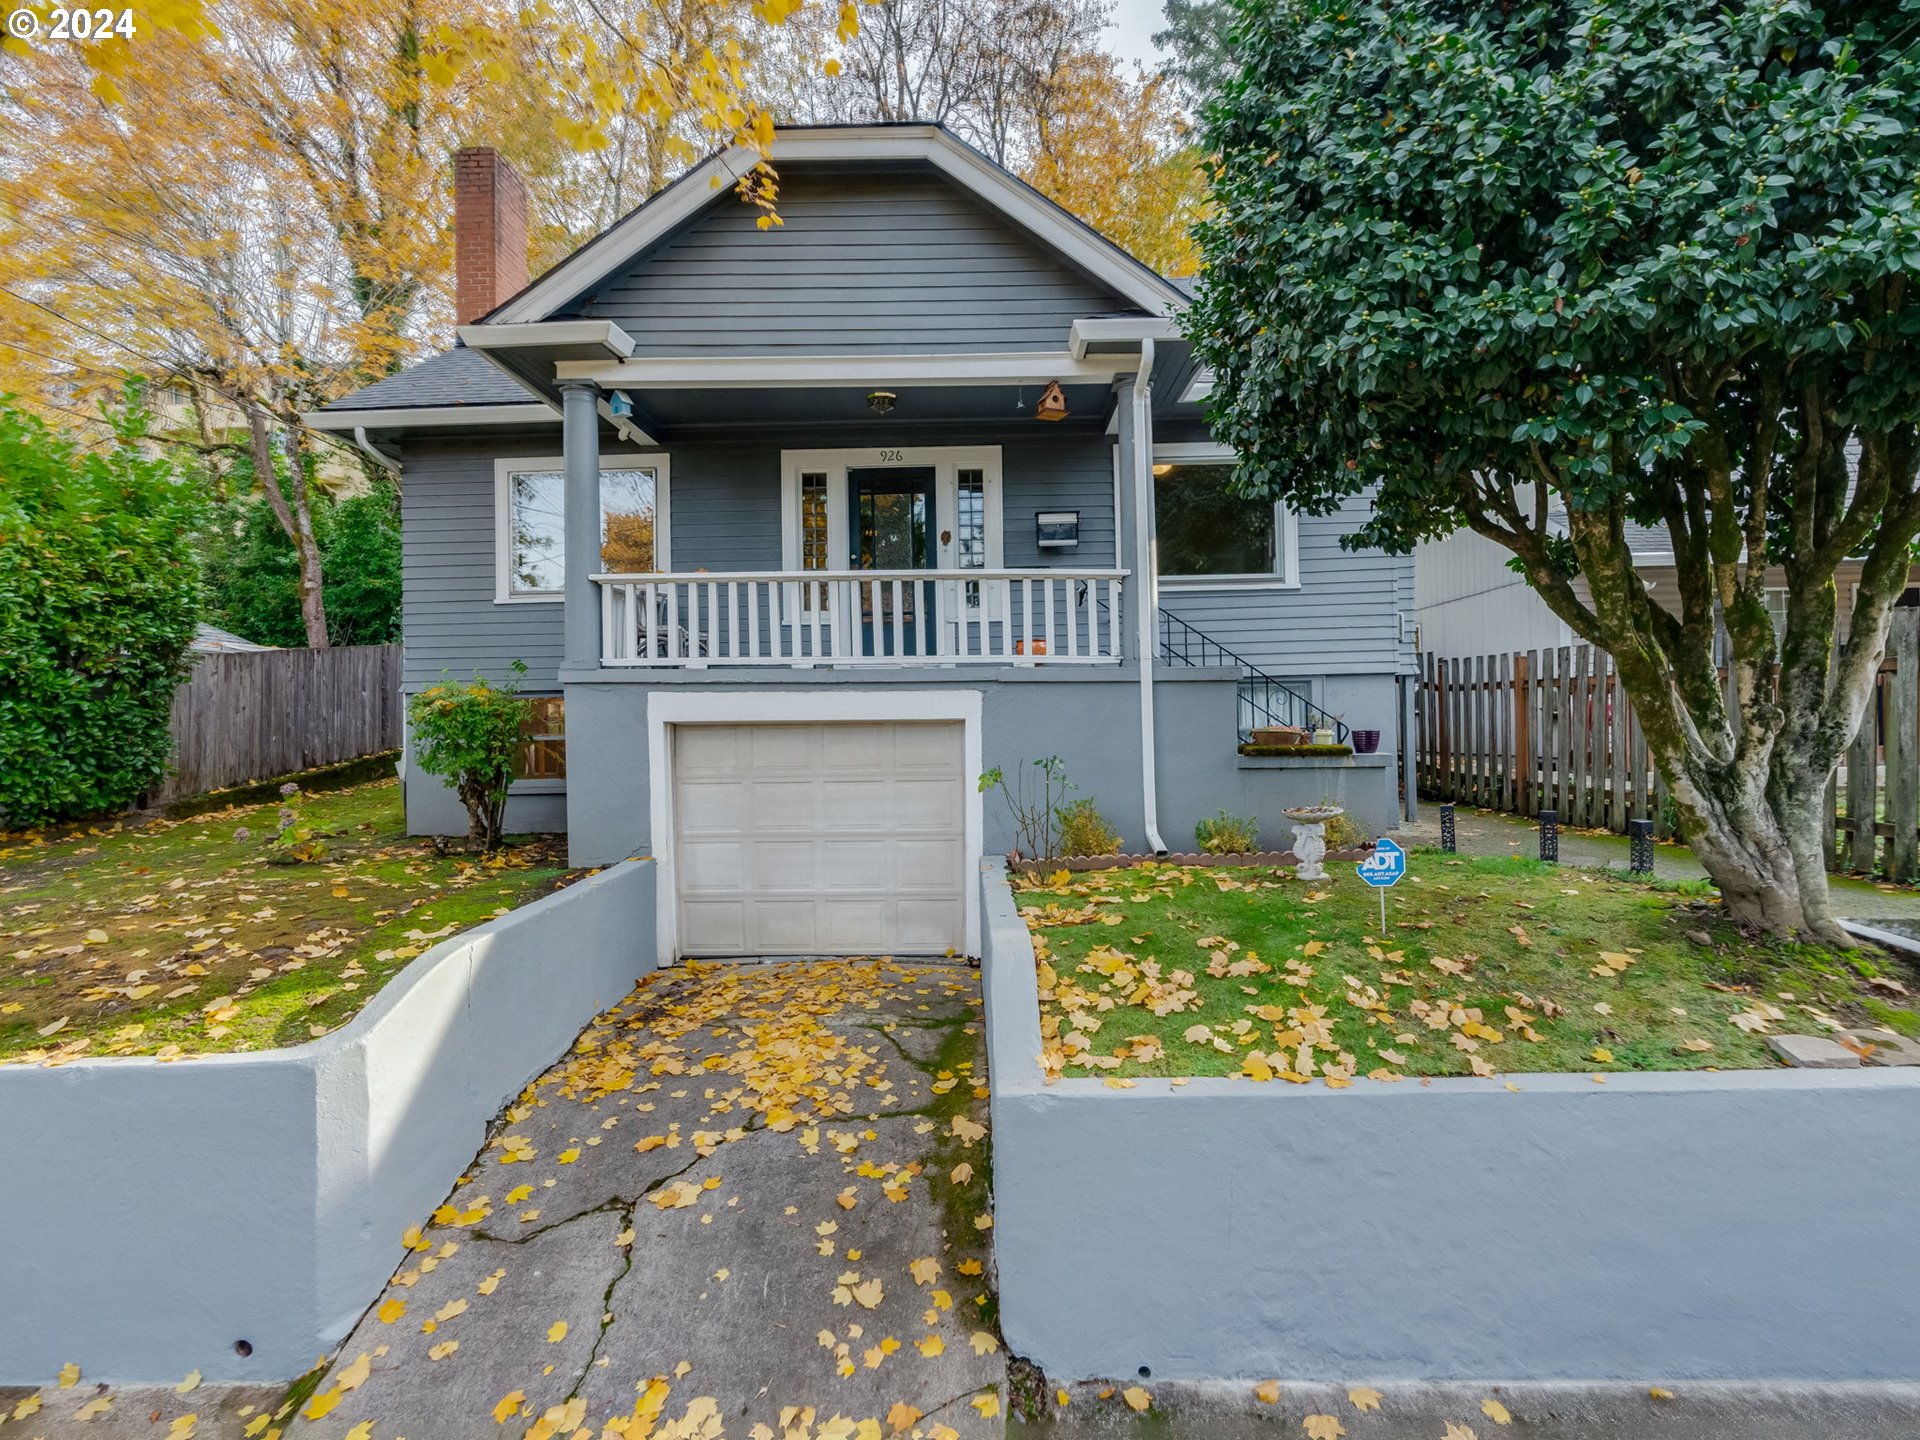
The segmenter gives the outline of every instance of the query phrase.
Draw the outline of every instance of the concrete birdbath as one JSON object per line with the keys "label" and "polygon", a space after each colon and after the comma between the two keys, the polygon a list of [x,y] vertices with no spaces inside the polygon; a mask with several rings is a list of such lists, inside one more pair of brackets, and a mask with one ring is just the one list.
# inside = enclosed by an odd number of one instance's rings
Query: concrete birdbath
{"label": "concrete birdbath", "polygon": [[1284,809],[1283,814],[1294,822],[1294,851],[1297,861],[1296,878],[1303,881],[1317,881],[1327,878],[1321,863],[1326,853],[1325,826],[1327,822],[1344,814],[1343,807],[1318,805]]}

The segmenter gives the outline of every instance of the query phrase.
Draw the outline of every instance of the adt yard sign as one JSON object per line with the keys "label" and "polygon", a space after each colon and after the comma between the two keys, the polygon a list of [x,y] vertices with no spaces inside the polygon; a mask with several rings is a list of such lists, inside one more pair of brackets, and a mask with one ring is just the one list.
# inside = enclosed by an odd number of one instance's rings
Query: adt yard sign
{"label": "adt yard sign", "polygon": [[1373,853],[1357,864],[1356,869],[1360,878],[1379,892],[1382,931],[1386,930],[1385,891],[1399,881],[1406,873],[1406,855],[1404,849],[1388,837],[1381,837],[1376,843]]}
{"label": "adt yard sign", "polygon": [[1377,841],[1373,853],[1356,867],[1360,878],[1370,885],[1379,888],[1391,887],[1406,874],[1406,854],[1402,847],[1389,838],[1383,837]]}

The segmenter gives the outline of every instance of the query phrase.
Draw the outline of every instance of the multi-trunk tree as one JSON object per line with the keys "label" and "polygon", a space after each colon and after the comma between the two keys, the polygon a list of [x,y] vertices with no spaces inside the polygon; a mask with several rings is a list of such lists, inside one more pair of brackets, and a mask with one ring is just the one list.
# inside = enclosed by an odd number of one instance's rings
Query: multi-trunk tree
{"label": "multi-trunk tree", "polygon": [[[1208,118],[1216,215],[1200,232],[1207,270],[1189,323],[1215,375],[1216,430],[1242,451],[1241,484],[1319,514],[1356,493],[1372,495],[1372,518],[1348,541],[1400,551],[1465,526],[1507,547],[1544,601],[1582,637],[1611,651],[1694,848],[1737,920],[1841,943],[1823,871],[1822,794],[1860,723],[1920,525],[1920,0],[1722,5],[1701,0],[1571,0],[1503,5],[1243,0],[1229,36],[1237,69]],[[1627,523],[1665,527],[1679,578],[1675,597],[1649,595],[1623,540]],[[1764,595],[1770,573],[1786,586],[1784,627],[1777,636]],[[1858,567],[1857,593],[1843,596],[1835,577]],[[1715,631],[1724,633],[1726,675],[1716,673]]]}

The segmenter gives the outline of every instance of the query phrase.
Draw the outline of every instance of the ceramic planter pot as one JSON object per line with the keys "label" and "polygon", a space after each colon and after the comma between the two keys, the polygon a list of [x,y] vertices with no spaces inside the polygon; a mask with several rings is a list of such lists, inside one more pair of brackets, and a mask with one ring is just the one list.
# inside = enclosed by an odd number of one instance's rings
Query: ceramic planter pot
{"label": "ceramic planter pot", "polygon": [[1382,732],[1378,730],[1357,729],[1352,732],[1352,742],[1354,751],[1359,754],[1377,754]]}

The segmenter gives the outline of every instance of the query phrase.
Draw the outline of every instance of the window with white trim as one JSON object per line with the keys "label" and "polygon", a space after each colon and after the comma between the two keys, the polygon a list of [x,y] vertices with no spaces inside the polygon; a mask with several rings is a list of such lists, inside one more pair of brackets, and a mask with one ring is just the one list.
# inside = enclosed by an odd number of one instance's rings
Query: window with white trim
{"label": "window with white trim", "polygon": [[1235,495],[1231,486],[1236,463],[1230,453],[1207,447],[1168,447],[1156,450],[1153,473],[1158,574],[1162,580],[1198,586],[1252,584],[1292,586],[1297,583],[1297,520],[1285,506]]}
{"label": "window with white trim", "polygon": [[[497,465],[498,555],[497,601],[558,599],[563,594],[565,579],[564,467],[559,460],[501,461]],[[645,464],[624,459],[603,461],[600,479],[602,546],[596,571],[612,573],[656,573],[666,570],[666,458],[649,456]]]}

